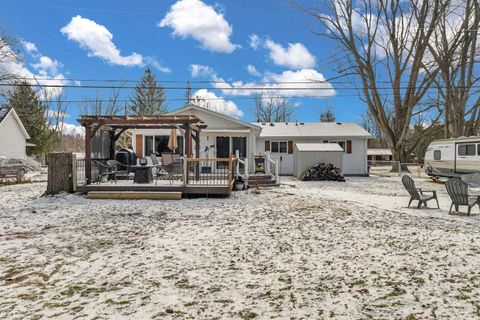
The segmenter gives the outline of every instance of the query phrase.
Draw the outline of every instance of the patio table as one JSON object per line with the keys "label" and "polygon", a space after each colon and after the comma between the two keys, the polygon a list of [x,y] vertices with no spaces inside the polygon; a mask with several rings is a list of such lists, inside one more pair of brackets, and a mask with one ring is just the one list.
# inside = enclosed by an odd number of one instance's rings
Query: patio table
{"label": "patio table", "polygon": [[144,165],[135,165],[130,167],[134,170],[134,183],[152,183],[153,181],[153,175],[152,171],[155,166],[148,165],[142,166]]}

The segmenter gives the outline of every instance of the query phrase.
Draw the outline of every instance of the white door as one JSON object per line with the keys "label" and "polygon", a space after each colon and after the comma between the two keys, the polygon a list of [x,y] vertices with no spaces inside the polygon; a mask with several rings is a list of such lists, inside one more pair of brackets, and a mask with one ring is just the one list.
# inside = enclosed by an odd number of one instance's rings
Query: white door
{"label": "white door", "polygon": [[288,141],[271,141],[271,158],[279,163],[279,170],[281,175],[293,175],[293,154],[288,153]]}

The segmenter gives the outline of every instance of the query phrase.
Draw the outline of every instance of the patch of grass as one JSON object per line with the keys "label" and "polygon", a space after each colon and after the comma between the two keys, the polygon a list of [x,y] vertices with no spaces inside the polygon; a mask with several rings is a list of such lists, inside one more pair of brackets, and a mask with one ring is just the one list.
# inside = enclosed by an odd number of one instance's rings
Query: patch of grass
{"label": "patch of grass", "polygon": [[187,307],[193,306],[198,304],[198,302],[196,301],[192,301],[185,303],[184,306]]}
{"label": "patch of grass", "polygon": [[48,302],[43,305],[44,308],[60,308],[69,306],[71,302],[66,301],[66,302],[57,303],[53,302]]}
{"label": "patch of grass", "polygon": [[184,279],[177,281],[175,284],[176,287],[182,289],[191,289],[197,287],[196,285],[190,284],[189,283],[187,279]]}
{"label": "patch of grass", "polygon": [[351,286],[361,286],[366,284],[366,281],[362,279],[359,279],[351,283]]}
{"label": "patch of grass", "polygon": [[229,304],[233,303],[233,300],[229,299],[222,299],[218,300],[215,300],[212,302],[225,304]]}
{"label": "patch of grass", "polygon": [[391,292],[384,296],[378,299],[378,300],[387,299],[393,297],[401,296],[402,295],[406,294],[406,290],[401,288],[395,287]]}
{"label": "patch of grass", "polygon": [[132,301],[128,300],[123,300],[115,301],[111,299],[107,299],[105,302],[105,303],[113,305],[125,305],[130,303]]}
{"label": "patch of grass", "polygon": [[241,319],[246,319],[244,320],[252,319],[256,318],[258,316],[257,313],[254,312],[249,310],[243,310],[239,312],[239,317],[240,315]]}
{"label": "patch of grass", "polygon": [[425,284],[425,280],[423,278],[417,277],[413,277],[412,279],[414,283],[418,284],[416,285],[421,285]]}
{"label": "patch of grass", "polygon": [[59,293],[62,295],[71,297],[77,293],[81,292],[84,288],[83,286],[77,285],[72,285],[74,286],[70,286],[65,290]]}

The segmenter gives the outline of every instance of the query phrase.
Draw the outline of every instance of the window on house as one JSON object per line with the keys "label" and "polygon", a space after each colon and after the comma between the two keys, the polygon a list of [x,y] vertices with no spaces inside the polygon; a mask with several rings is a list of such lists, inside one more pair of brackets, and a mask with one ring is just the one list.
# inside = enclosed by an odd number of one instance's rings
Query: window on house
{"label": "window on house", "polygon": [[476,152],[476,145],[474,144],[462,144],[458,146],[458,155],[461,156],[475,156]]}
{"label": "window on house", "polygon": [[[144,136],[144,156],[149,157],[153,153],[159,155],[163,152],[172,152],[168,147],[169,136],[165,135],[161,136]],[[177,136],[177,148],[174,153],[177,154],[183,154],[183,136]]]}
{"label": "window on house", "polygon": [[441,150],[434,150],[434,160],[441,160]]}
{"label": "window on house", "polygon": [[285,141],[276,142],[278,141],[274,142],[271,142],[271,152],[274,153],[287,153],[287,142]]}

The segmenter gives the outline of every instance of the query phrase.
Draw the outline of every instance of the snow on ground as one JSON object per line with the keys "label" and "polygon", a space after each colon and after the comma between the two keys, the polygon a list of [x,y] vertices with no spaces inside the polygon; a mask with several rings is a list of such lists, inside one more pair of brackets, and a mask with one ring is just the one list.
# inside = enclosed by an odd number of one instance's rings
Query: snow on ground
{"label": "snow on ground", "polygon": [[442,318],[470,319],[480,316],[480,215],[469,216],[448,215],[449,201],[442,185],[417,180],[417,185],[439,190],[441,209],[407,209],[408,198],[398,178],[349,178],[346,183],[320,182],[300,182],[284,177],[279,189],[263,190],[259,194],[239,192],[227,199],[193,199],[169,202],[90,200],[74,195],[40,198],[46,184],[38,183],[0,187],[0,318],[17,319],[48,317],[62,319],[78,318],[153,319],[220,319],[401,318],[405,319]]}

